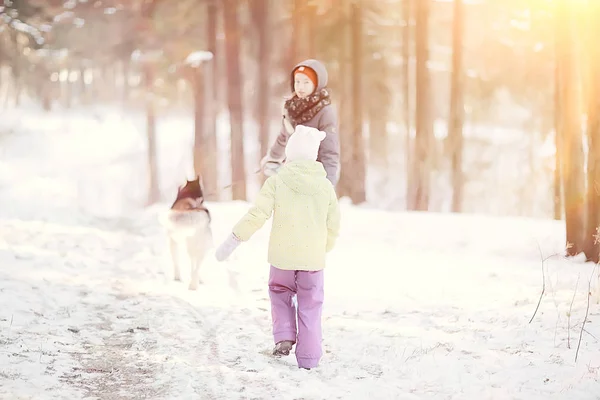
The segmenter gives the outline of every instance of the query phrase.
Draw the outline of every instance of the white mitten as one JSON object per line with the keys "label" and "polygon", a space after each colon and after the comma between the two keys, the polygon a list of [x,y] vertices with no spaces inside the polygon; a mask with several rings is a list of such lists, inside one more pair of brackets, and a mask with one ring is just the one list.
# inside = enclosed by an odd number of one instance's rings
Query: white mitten
{"label": "white mitten", "polygon": [[218,261],[222,261],[226,260],[241,243],[241,240],[236,237],[232,232],[223,243],[216,249],[215,256]]}
{"label": "white mitten", "polygon": [[277,159],[270,156],[270,154],[268,154],[260,160],[260,165],[261,171],[268,177],[276,174],[278,170],[281,166],[285,158]]}

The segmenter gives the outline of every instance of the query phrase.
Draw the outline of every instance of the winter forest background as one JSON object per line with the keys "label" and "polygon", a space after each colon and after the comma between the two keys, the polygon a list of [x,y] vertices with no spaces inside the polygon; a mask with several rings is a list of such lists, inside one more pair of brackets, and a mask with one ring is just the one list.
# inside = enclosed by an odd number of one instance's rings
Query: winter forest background
{"label": "winter forest background", "polygon": [[[96,119],[105,118],[107,106],[119,109],[122,115],[135,115],[144,121],[146,140],[139,152],[117,162],[131,165],[131,175],[116,174],[111,182],[96,182],[97,198],[108,185],[123,188],[123,207],[137,208],[173,197],[176,187],[196,173],[201,174],[210,200],[252,200],[261,182],[258,165],[280,128],[282,99],[289,94],[289,69],[303,58],[318,58],[326,63],[336,105],[339,111],[342,142],[342,172],[338,195],[382,209],[472,213],[566,219],[568,246],[572,255],[584,250],[588,259],[598,261],[599,248],[594,238],[599,221],[597,176],[600,172],[600,48],[594,43],[600,30],[600,3],[592,0],[378,0],[142,0],[120,1],[5,0],[0,8],[0,107],[4,116],[26,105],[51,113],[94,107]],[[161,165],[156,153],[162,139],[173,134],[173,125],[161,129],[161,121],[176,117],[191,123],[179,125],[190,138],[189,154],[183,154],[178,165]],[[133,187],[144,187],[144,197],[131,195]]]}
{"label": "winter forest background", "polygon": [[[596,235],[600,220],[600,0],[0,0],[0,399],[369,399],[438,400],[443,399],[598,400],[600,376],[600,281]],[[224,262],[216,262],[213,246],[201,266],[202,284],[194,291],[174,279],[171,254],[162,220],[184,180],[202,174],[215,244],[219,244],[248,209],[263,181],[258,165],[280,129],[283,99],[290,94],[290,68],[307,57],[324,61],[340,122],[342,173],[338,188],[343,222],[335,249],[328,254],[323,315],[323,359],[318,369],[299,370],[294,357],[273,358],[267,255],[270,228],[266,225]]]}

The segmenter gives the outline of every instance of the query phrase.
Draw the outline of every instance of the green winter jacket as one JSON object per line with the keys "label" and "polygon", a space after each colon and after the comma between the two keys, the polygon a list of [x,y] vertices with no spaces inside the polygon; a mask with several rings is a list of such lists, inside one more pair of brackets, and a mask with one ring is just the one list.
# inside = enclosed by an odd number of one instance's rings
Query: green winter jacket
{"label": "green winter jacket", "polygon": [[332,249],[339,234],[340,224],[340,210],[334,187],[326,177],[325,169],[319,161],[294,161],[285,164],[277,174],[268,178],[261,189],[253,206],[234,227],[233,232],[241,241],[247,241],[273,214],[273,220],[269,243],[268,262],[276,268],[287,270],[302,270],[315,271],[325,268],[325,254]]}

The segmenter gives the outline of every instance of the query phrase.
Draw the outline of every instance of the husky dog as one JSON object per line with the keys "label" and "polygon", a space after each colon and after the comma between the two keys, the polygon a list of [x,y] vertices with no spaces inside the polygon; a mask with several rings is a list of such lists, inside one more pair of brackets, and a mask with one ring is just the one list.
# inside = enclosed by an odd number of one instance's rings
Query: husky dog
{"label": "husky dog", "polygon": [[209,210],[204,206],[204,197],[199,177],[191,181],[187,180],[186,184],[178,188],[178,192],[175,200],[168,212],[163,216],[162,223],[168,232],[170,252],[172,257],[174,280],[181,281],[181,274],[179,258],[181,250],[185,250],[190,262],[190,275],[189,290],[196,290],[200,282],[199,271],[207,251],[213,244],[212,231],[210,226],[211,218]]}

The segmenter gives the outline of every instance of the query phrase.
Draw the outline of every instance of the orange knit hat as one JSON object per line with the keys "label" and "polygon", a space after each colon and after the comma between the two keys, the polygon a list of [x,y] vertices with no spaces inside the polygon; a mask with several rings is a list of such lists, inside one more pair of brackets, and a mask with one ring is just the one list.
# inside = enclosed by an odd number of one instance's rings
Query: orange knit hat
{"label": "orange knit hat", "polygon": [[318,85],[318,77],[315,71],[311,68],[304,66],[300,66],[294,70],[294,78],[296,74],[301,73],[307,76],[313,83],[316,88]]}

